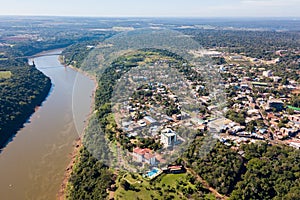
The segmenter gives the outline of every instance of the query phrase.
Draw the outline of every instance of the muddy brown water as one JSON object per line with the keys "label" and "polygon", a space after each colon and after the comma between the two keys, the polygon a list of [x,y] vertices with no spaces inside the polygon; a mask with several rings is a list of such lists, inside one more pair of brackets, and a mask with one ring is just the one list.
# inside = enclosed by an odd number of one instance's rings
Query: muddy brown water
{"label": "muddy brown water", "polygon": [[[77,133],[81,132],[84,126],[84,122],[89,114],[92,101],[92,95],[95,84],[90,78],[70,68],[62,66],[58,60],[58,55],[44,55],[34,58],[36,67],[50,78],[53,84],[50,92],[47,98],[24,126],[0,153],[0,199],[7,200],[38,199],[55,199],[63,179],[65,169],[70,161],[75,139],[79,137]],[[59,53],[59,50],[56,51],[50,53]],[[74,114],[75,112],[76,120],[74,120]]]}

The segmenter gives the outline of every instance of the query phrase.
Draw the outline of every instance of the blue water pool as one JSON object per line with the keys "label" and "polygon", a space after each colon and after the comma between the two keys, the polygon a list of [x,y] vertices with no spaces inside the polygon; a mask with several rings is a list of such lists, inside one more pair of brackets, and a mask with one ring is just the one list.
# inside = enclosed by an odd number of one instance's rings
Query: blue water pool
{"label": "blue water pool", "polygon": [[158,171],[158,169],[152,169],[151,171],[147,173],[147,176],[150,177],[154,176]]}

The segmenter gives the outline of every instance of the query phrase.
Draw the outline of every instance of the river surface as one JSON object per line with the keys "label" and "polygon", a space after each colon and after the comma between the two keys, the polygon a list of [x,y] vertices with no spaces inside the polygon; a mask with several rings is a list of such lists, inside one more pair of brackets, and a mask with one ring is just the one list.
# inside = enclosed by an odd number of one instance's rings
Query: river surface
{"label": "river surface", "polygon": [[[95,84],[90,78],[70,68],[64,66],[59,63],[57,55],[43,55],[34,59],[37,68],[50,78],[53,85],[47,98],[24,126],[7,145],[0,154],[0,199],[7,200],[40,199],[55,199],[63,179],[64,172],[71,159],[71,154],[73,150],[74,141],[79,137],[78,133],[82,131],[86,119],[90,111],[90,107],[92,103],[92,95]],[[73,110],[76,116],[76,124],[75,126]],[[50,53],[59,53],[58,50]]]}

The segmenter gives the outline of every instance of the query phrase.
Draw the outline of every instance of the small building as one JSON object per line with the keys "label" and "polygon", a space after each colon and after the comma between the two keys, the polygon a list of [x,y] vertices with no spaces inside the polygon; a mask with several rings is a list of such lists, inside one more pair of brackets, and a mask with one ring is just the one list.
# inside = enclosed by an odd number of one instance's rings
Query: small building
{"label": "small building", "polygon": [[137,122],[140,127],[145,127],[147,125],[145,121],[144,120],[140,120]]}
{"label": "small building", "polygon": [[243,83],[241,84],[240,85],[240,89],[244,90],[249,88],[248,84],[247,83]]}
{"label": "small building", "polygon": [[175,95],[172,94],[168,96],[169,98],[175,102],[178,101],[178,97]]}
{"label": "small building", "polygon": [[244,126],[240,126],[238,125],[233,127],[228,131],[231,132],[233,134],[235,134],[246,129],[245,128]]}
{"label": "small building", "polygon": [[288,136],[292,137],[296,135],[299,131],[299,130],[291,128],[286,128],[284,127],[280,129],[280,133],[281,132],[283,136]]}
{"label": "small building", "polygon": [[271,77],[272,75],[272,71],[270,70],[266,70],[268,71],[263,71],[262,75],[265,77]]}
{"label": "small building", "polygon": [[158,131],[159,127],[157,126],[153,126],[149,128],[149,132],[153,137],[157,135],[158,133]]}
{"label": "small building", "polygon": [[181,173],[185,173],[186,172],[185,168],[181,165],[169,165],[167,168],[167,173],[177,174]]}
{"label": "small building", "polygon": [[151,165],[155,165],[156,163],[155,155],[151,152],[153,151],[147,148],[143,149],[142,149],[138,147],[137,147],[133,149],[133,154],[132,152],[133,159],[134,161],[139,162],[143,162],[147,163]]}
{"label": "small building", "polygon": [[150,116],[145,116],[144,118],[144,122],[145,121],[147,125],[155,125],[153,126],[160,124],[156,121],[158,120],[156,120]]}
{"label": "small building", "polygon": [[247,115],[250,116],[260,115],[260,113],[258,109],[251,109],[247,111]]}
{"label": "small building", "polygon": [[292,147],[297,148],[295,149],[300,149],[300,143],[298,142],[291,142],[288,144]]}
{"label": "small building", "polygon": [[244,58],[240,55],[232,55],[234,56],[230,56],[231,60],[242,60]]}
{"label": "small building", "polygon": [[173,146],[177,143],[177,133],[171,129],[169,128],[167,128],[161,131],[161,142],[164,146],[166,148]]}
{"label": "small building", "polygon": [[190,119],[191,123],[192,123],[197,126],[203,125],[205,123],[204,120],[194,117],[192,119],[191,117],[191,121]]}
{"label": "small building", "polygon": [[182,115],[180,114],[173,114],[172,117],[175,121],[181,120],[182,119]]}
{"label": "small building", "polygon": [[124,121],[123,123],[122,121],[122,125],[123,129],[124,127],[128,127],[134,123],[131,121]]}
{"label": "small building", "polygon": [[273,76],[269,78],[272,78],[274,82],[279,82],[283,79],[281,77],[277,76]]}

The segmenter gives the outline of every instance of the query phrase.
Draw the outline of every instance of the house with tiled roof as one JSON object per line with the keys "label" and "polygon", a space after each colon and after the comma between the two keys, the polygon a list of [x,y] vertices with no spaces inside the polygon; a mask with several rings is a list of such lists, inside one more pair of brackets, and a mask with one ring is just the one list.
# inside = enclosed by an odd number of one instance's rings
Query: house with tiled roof
{"label": "house with tiled roof", "polygon": [[133,154],[132,152],[133,159],[134,161],[143,163],[143,162],[147,163],[151,165],[155,165],[156,163],[155,155],[152,151],[151,149],[147,148],[142,149],[142,148],[137,147],[133,149]]}

